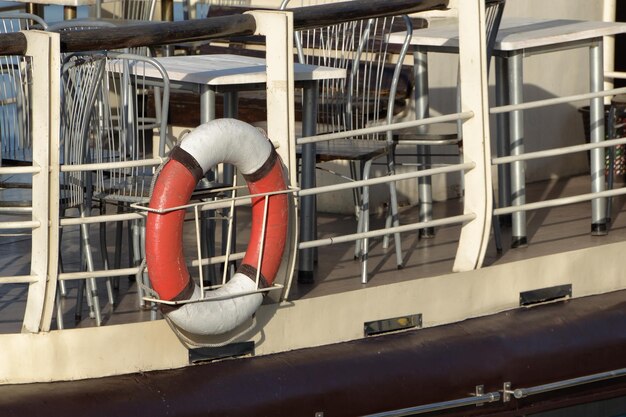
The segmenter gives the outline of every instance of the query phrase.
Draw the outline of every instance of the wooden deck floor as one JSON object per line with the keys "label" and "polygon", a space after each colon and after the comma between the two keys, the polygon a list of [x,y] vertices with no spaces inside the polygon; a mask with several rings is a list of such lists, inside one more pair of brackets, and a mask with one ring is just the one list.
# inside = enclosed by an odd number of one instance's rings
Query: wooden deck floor
{"label": "wooden deck floor", "polygon": [[[617,198],[612,203],[612,222],[608,236],[590,236],[590,202],[527,213],[529,246],[510,250],[510,228],[503,228],[504,253],[497,254],[492,238],[486,257],[485,266],[610,243],[626,239],[626,198]],[[398,270],[395,264],[394,248],[382,249],[382,239],[371,239],[370,244],[369,271],[370,279],[366,286],[375,286],[449,273],[452,269],[460,226],[439,227],[434,239],[417,239],[417,233],[404,233],[402,239],[405,268]],[[353,259],[353,244],[348,243],[319,248],[314,284],[299,284],[294,280],[289,298],[298,299],[361,289],[359,262]],[[103,279],[98,279],[104,325],[154,319],[160,315],[155,310],[139,308],[135,282],[125,277],[120,279],[120,288],[115,292],[116,303],[113,307],[108,303]],[[19,332],[28,290],[27,284],[0,284],[0,332]],[[0,260],[1,275],[27,274],[29,268],[30,236],[14,236],[4,233],[1,237]],[[527,189],[529,202],[589,192],[589,181],[585,176],[562,180],[532,184]],[[80,320],[75,322],[77,281],[69,281],[67,285],[67,295],[61,298],[65,328],[95,326],[95,320],[89,317],[87,303],[83,302]],[[321,237],[355,232],[356,223],[353,217],[320,213],[318,220],[318,232]],[[68,228],[64,233],[62,251],[66,272],[79,269],[78,228]],[[238,250],[245,250],[246,236],[250,220],[249,212],[242,210],[238,217],[237,228],[239,232]],[[435,204],[435,218],[461,212],[459,200]],[[417,212],[414,208],[406,208],[401,214],[401,224],[416,221]],[[384,218],[372,217],[371,229],[383,227]],[[109,237],[108,245],[111,254],[114,249],[113,238]],[[97,242],[97,227],[92,226],[93,241]],[[127,257],[128,250],[125,242],[121,252]],[[97,259],[97,268],[102,267]]]}

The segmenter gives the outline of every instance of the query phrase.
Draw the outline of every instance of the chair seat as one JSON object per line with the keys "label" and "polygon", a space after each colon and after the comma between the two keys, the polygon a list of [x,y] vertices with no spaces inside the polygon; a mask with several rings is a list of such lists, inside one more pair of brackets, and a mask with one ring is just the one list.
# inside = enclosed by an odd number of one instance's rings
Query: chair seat
{"label": "chair seat", "polygon": [[[364,161],[369,160],[387,153],[388,149],[386,141],[339,139],[325,142],[318,142],[316,145],[316,162],[327,162],[337,160],[345,160]],[[297,155],[301,156],[302,150],[300,144],[296,150]]]}
{"label": "chair seat", "polygon": [[455,144],[460,142],[457,123],[440,123],[427,125],[419,128],[409,128],[396,131],[394,136],[398,144],[415,145],[436,145]]}

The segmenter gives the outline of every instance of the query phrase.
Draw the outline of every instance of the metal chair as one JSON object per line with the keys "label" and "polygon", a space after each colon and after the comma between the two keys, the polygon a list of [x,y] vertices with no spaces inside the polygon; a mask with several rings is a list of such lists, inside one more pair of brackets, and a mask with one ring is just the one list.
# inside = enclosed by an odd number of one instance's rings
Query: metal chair
{"label": "metal chair", "polygon": [[[27,57],[19,56],[1,56],[0,61],[0,153],[3,165],[20,164],[32,162],[31,115],[29,101],[30,94],[29,90],[31,83],[29,73],[30,61]],[[39,16],[26,13],[9,12],[0,14],[0,33],[10,33],[33,28],[46,29],[48,25]]]}
{"label": "metal chair", "polygon": [[[32,165],[32,130],[31,87],[32,83],[31,74],[32,66],[29,58],[24,56],[1,56],[0,61],[0,145],[1,165],[9,166]],[[14,175],[0,177],[0,186],[7,191],[0,203],[6,210],[16,207],[30,207],[32,203],[32,187],[30,176]],[[8,33],[25,30],[36,29],[47,30],[48,26],[46,22],[38,16],[21,12],[10,12],[0,14],[0,33]],[[69,209],[77,207],[82,203],[82,198],[75,194],[77,188],[70,185],[63,177],[58,194],[61,213],[65,214]],[[57,322],[59,327],[63,328],[63,319],[60,305],[57,300]],[[59,295],[66,295],[65,282],[61,281],[59,285]],[[64,262],[60,251],[59,256],[59,269],[63,271]],[[80,188],[81,197],[84,191]]]}
{"label": "metal chair", "polygon": [[[457,123],[444,123],[424,126],[417,129],[407,129],[396,132],[397,146],[417,146],[417,166],[428,168],[432,166],[432,156],[430,148],[434,146],[456,146],[458,150],[457,156],[462,158],[462,138],[461,121]],[[487,63],[491,60],[506,0],[485,0],[485,6]],[[422,177],[418,180],[420,221],[424,221],[432,218],[432,188],[431,177]],[[500,253],[502,249],[500,237],[499,223],[494,221],[494,233],[497,249]],[[434,228],[425,228],[420,230],[420,237],[429,238],[434,236]],[[457,108],[460,112],[460,91],[457,87]],[[460,85],[460,74],[459,72],[457,85]]]}
{"label": "metal chair", "polygon": [[[167,138],[167,119],[169,103],[169,80],[166,72],[155,59],[141,55],[112,52],[106,52],[106,73],[104,77],[100,96],[96,103],[96,123],[92,123],[94,141],[90,144],[92,161],[97,163],[110,162],[125,163],[124,167],[112,169],[101,169],[95,171],[93,199],[100,202],[101,209],[105,212],[107,205],[115,205],[119,214],[131,210],[130,204],[149,201],[152,178],[156,168],[142,164],[145,159],[165,158]],[[139,265],[144,257],[143,240],[145,229],[143,221],[131,221],[129,243],[130,264]],[[116,227],[114,268],[121,267],[122,231],[122,223],[118,223]],[[100,228],[102,255],[107,268],[108,264],[106,229]],[[143,307],[141,285],[138,285],[139,301]]]}
{"label": "metal chair", "polygon": [[[397,110],[397,102],[407,97],[397,95],[401,79],[410,84],[410,78],[401,78],[403,65],[412,29],[411,20],[406,16],[355,21],[299,33],[296,39],[301,63],[346,68],[347,76],[346,80],[330,80],[321,82],[319,90],[317,122],[317,133],[344,132],[392,122]],[[387,175],[396,172],[392,159],[394,143],[392,131],[381,134],[369,134],[318,143],[313,147],[316,163],[340,160],[349,161],[351,169],[350,179],[369,179],[371,166],[376,159],[386,157]],[[355,204],[358,221],[357,232],[367,233],[369,229],[369,186],[355,191]],[[367,283],[368,237],[356,241],[355,258],[361,259],[361,283]],[[399,225],[395,183],[389,183],[391,203],[386,223],[387,227]],[[386,43],[387,33],[407,30],[406,42],[399,50]],[[399,233],[394,233],[397,268],[402,268],[403,260]],[[303,186],[314,185],[314,178],[306,178],[306,169],[302,179]],[[302,148],[298,156],[308,151]],[[407,85],[405,91],[409,93],[411,87]],[[388,244],[385,238],[384,247]]]}
{"label": "metal chair", "polygon": [[[62,91],[61,138],[62,148],[61,163],[65,165],[82,164],[89,160],[90,154],[89,144],[93,139],[91,128],[96,100],[99,94],[105,70],[106,63],[102,55],[84,54],[71,54],[65,58],[62,68]],[[77,207],[79,217],[90,216],[92,207],[91,200],[91,173],[80,172],[61,172],[61,190],[67,194],[67,207]],[[90,316],[96,318],[96,324],[100,325],[102,321],[100,305],[95,277],[79,281],[75,317],[76,322],[81,319],[83,292],[86,290]],[[81,251],[81,265],[85,265],[87,271],[95,271],[88,224],[81,224],[80,229]],[[106,280],[110,304],[113,302],[110,280]]]}

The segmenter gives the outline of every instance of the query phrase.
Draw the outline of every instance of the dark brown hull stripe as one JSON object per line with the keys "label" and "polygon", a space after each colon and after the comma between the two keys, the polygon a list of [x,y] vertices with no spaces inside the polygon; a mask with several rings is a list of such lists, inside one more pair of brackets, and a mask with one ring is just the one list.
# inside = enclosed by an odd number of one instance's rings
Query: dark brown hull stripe
{"label": "dark brown hull stripe", "polygon": [[[529,387],[626,367],[626,290],[600,295],[510,311],[442,326],[260,357],[245,358],[192,366],[182,369],[62,383],[0,386],[0,413],[3,417],[36,415],[41,416],[76,415],[103,416],[314,416],[317,411],[326,416],[355,416],[466,397],[482,384],[486,393],[501,390],[503,382],[510,381],[514,388]],[[623,378],[521,399],[462,409],[447,414],[470,415],[511,416],[626,394],[626,382]],[[112,350],[117,342],[111,341]]]}

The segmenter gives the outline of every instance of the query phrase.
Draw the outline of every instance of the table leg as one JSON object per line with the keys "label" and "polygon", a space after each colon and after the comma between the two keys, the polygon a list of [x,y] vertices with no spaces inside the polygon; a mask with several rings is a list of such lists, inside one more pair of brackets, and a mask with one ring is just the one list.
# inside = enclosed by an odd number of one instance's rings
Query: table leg
{"label": "table leg", "polygon": [[26,6],[26,12],[32,14],[36,15],[42,18],[44,18],[44,6],[43,4],[31,3],[27,3]]}
{"label": "table leg", "polygon": [[[508,56],[508,80],[510,100],[511,104],[521,104],[523,101],[523,55],[520,51]],[[526,203],[525,186],[525,161],[518,161],[511,164],[511,206],[518,206]],[[524,122],[522,109],[510,112],[510,133],[509,142],[511,155],[520,155],[524,153]],[[526,213],[523,211],[519,211],[512,214],[512,248],[523,247],[527,245],[526,224]]]}
{"label": "table leg", "polygon": [[76,19],[77,15],[77,10],[76,6],[64,6],[63,9],[64,20],[71,20]]}
{"label": "table leg", "polygon": [[[317,82],[311,82],[306,85],[303,90],[303,118],[302,122],[303,136],[312,136],[316,134],[317,90]],[[300,242],[315,240],[316,224],[316,196],[309,196],[301,197],[300,224]],[[301,185],[302,189],[311,188],[315,187],[316,183],[315,167],[316,163],[316,143],[310,143],[302,146],[301,171]],[[298,262],[298,283],[312,283],[314,279],[314,258],[315,254],[314,249],[304,249],[300,251]]]}
{"label": "table leg", "polygon": [[162,0],[161,3],[161,20],[164,21],[172,21],[174,20],[173,15],[174,1],[172,0]]}
{"label": "table leg", "polygon": [[[508,70],[508,62],[504,57],[496,56],[496,80],[495,84],[496,92],[496,106],[501,106],[509,103],[509,99],[508,88],[506,83]],[[509,140],[510,134],[509,115],[505,113],[499,113],[496,117],[497,124],[496,135],[496,142],[497,156],[503,156],[510,155],[510,145]],[[509,164],[502,164],[497,166],[498,174],[498,207],[507,207],[511,205],[511,189],[510,185],[511,177],[511,170]],[[498,219],[501,224],[511,225],[511,215],[504,215]]]}
{"label": "table leg", "polygon": [[200,91],[200,119],[201,125],[216,118],[215,111],[215,101],[216,93],[214,89],[207,85],[202,85]]}
{"label": "table leg", "polygon": [[[598,92],[603,90],[604,77],[603,66],[603,45],[601,37],[590,46],[590,88],[591,92]],[[605,140],[604,106],[603,98],[599,97],[590,100],[590,139],[591,143],[599,143]],[[591,189],[593,193],[604,191],[605,187],[605,166],[604,149],[598,148],[591,150],[590,159]],[[606,214],[606,198],[598,198],[592,200],[592,220],[591,229],[592,235],[603,235],[607,234]]]}
{"label": "table leg", "polygon": [[[415,112],[416,120],[423,119],[429,117],[429,99],[428,94],[429,90],[428,77],[428,57],[426,52],[418,49],[413,53],[414,63],[414,72],[415,86],[414,90]],[[433,207],[432,194],[432,178],[428,176],[418,178],[419,218],[421,223],[432,220],[432,211]],[[417,146],[417,156],[418,170],[420,166],[426,169],[431,165],[430,147],[426,146]],[[434,228],[428,228],[420,229],[419,236],[426,238],[434,237]],[[423,129],[421,126],[417,129]]]}

